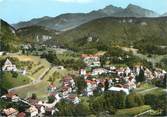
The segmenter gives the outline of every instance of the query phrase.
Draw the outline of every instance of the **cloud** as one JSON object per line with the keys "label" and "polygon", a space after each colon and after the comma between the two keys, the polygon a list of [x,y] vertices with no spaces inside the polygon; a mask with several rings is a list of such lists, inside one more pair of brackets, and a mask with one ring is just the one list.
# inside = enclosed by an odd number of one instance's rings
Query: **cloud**
{"label": "cloud", "polygon": [[55,0],[59,2],[70,3],[89,3],[93,1],[94,0]]}

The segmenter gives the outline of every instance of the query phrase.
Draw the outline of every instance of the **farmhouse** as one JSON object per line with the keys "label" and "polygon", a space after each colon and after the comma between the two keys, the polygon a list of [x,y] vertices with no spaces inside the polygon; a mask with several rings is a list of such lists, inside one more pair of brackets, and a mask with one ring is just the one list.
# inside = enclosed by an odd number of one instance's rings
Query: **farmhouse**
{"label": "farmhouse", "polygon": [[7,58],[2,68],[3,71],[17,71],[16,65],[13,65],[11,61],[8,59]]}

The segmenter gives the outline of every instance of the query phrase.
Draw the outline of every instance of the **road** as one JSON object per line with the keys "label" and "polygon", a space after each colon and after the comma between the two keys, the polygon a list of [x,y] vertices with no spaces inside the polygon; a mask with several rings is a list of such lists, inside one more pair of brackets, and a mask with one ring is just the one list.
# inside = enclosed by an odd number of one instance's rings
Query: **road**
{"label": "road", "polygon": [[46,74],[51,68],[47,68],[38,78],[34,80],[30,83],[25,85],[20,86],[9,89],[8,91],[12,91],[23,88],[36,84],[40,83],[43,79]]}
{"label": "road", "polygon": [[141,94],[149,92],[153,90],[158,89],[158,87],[152,87],[154,88],[147,89],[139,92],[139,93],[143,93]]}

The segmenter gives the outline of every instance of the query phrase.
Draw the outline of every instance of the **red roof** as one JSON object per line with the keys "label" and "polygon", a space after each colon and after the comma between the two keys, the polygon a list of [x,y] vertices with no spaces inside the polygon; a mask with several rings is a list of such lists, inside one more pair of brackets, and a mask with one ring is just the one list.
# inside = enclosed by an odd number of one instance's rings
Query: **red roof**
{"label": "red roof", "polygon": [[62,91],[63,91],[63,92],[68,90],[70,88],[68,87],[64,87],[60,90]]}
{"label": "red roof", "polygon": [[76,95],[70,95],[69,94],[68,99],[74,100],[76,97]]}
{"label": "red roof", "polygon": [[17,114],[17,117],[26,117],[26,114],[23,112],[19,112],[21,113]]}
{"label": "red roof", "polygon": [[96,84],[96,81],[90,80],[85,80],[86,83],[95,84]]}

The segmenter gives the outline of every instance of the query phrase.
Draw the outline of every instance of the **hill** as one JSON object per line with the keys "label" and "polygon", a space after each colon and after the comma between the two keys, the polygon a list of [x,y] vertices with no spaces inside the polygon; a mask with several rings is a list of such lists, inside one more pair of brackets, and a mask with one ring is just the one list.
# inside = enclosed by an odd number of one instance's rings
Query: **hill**
{"label": "hill", "polygon": [[163,16],[167,16],[167,12],[162,15]]}
{"label": "hill", "polygon": [[80,25],[96,19],[106,17],[154,17],[159,15],[153,11],[145,9],[135,5],[131,4],[126,8],[124,9],[120,7],[116,7],[112,5],[107,6],[103,9],[101,9],[87,13],[69,13],[60,15],[56,17],[44,17],[36,19],[33,19],[29,21],[25,22],[21,22],[17,24],[14,24],[14,27],[18,29],[19,28],[35,25],[42,26],[52,29],[55,29],[61,31],[65,31],[76,27]]}
{"label": "hill", "polygon": [[82,25],[76,28],[62,33],[54,40],[49,41],[46,43],[50,44],[54,44],[58,42],[57,44],[60,44],[66,47],[68,47],[72,49],[82,50],[86,48],[100,48],[109,47],[113,45],[134,46],[145,45],[149,44],[159,46],[167,46],[167,39],[166,41],[167,33],[167,17],[157,18],[125,18],[121,18],[107,17],[109,18],[104,18],[95,20]]}
{"label": "hill", "polygon": [[34,26],[30,26],[18,29],[17,31],[16,29],[16,34],[25,42],[31,42],[29,43],[35,42],[42,43],[46,41],[54,38],[55,36],[59,34],[59,32],[54,30],[49,29],[41,26],[37,26],[35,24]]}
{"label": "hill", "polygon": [[20,43],[20,39],[16,36],[16,30],[10,25],[6,22],[4,20],[0,19],[0,25],[1,23],[0,28],[1,28],[0,37],[1,41],[0,39],[0,51],[6,51],[13,52],[18,50],[18,44]]}

